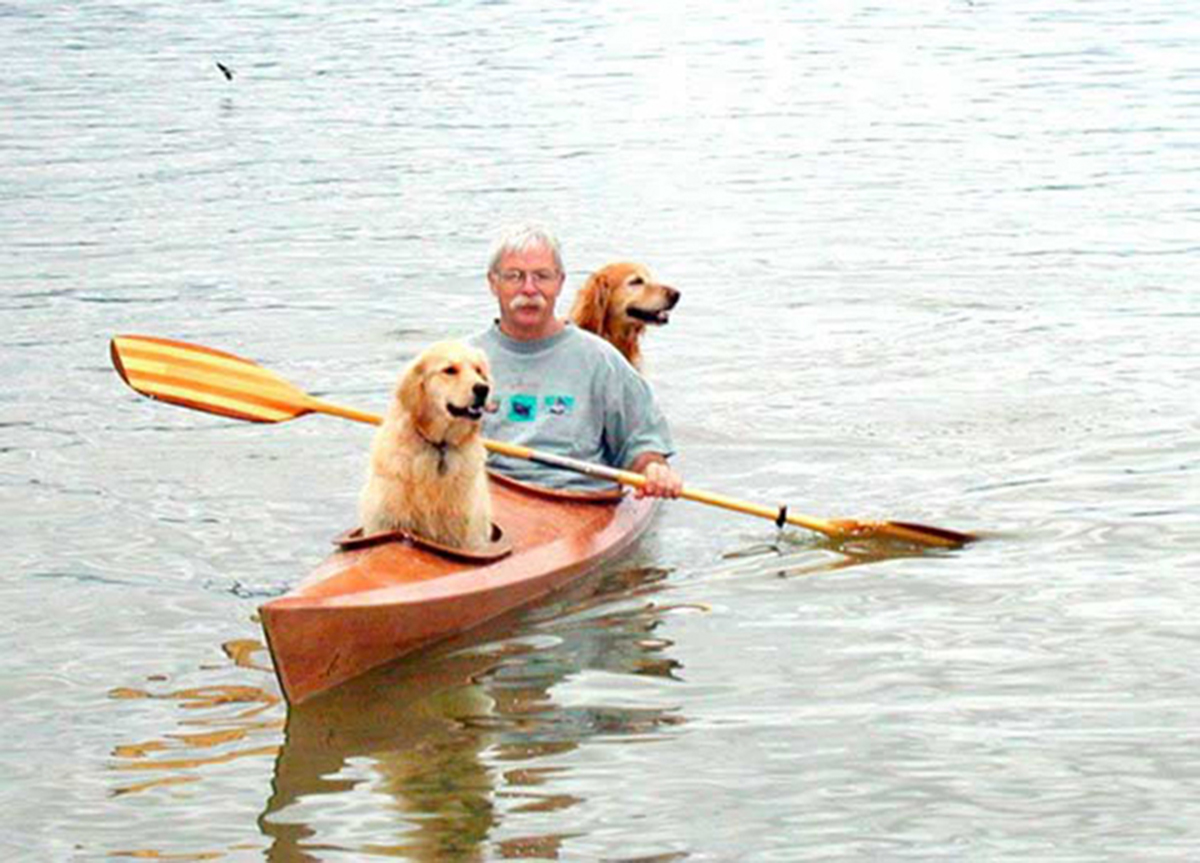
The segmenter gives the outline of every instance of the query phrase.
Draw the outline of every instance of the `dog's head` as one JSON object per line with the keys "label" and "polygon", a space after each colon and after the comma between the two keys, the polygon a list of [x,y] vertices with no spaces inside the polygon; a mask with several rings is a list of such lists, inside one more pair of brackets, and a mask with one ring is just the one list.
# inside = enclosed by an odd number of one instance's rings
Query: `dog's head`
{"label": "dog's head", "polygon": [[572,317],[579,326],[602,335],[622,328],[666,325],[669,321],[670,312],[680,300],[680,292],[674,288],[657,282],[645,266],[630,262],[609,263],[592,274],[578,294]]}
{"label": "dog's head", "polygon": [[395,404],[412,418],[420,432],[431,440],[458,445],[479,430],[479,424],[491,391],[490,367],[485,352],[459,342],[447,341],[432,345],[415,358],[400,378],[397,388]]}

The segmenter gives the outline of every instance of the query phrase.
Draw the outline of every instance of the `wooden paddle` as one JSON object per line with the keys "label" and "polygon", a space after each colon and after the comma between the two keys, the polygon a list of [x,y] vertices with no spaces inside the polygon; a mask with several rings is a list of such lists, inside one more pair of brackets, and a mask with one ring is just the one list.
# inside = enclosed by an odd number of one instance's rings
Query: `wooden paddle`
{"label": "wooden paddle", "polygon": [[[256,422],[279,423],[311,413],[322,413],[371,424],[380,424],[381,416],[323,401],[304,392],[275,373],[229,353],[179,341],[136,335],[122,335],[111,339],[111,359],[117,371],[133,390],[153,398],[210,413]],[[686,487],[680,496],[695,501],[775,521],[780,527],[789,524],[818,532],[840,541],[857,538],[885,538],[923,546],[957,548],[978,538],[970,534],[908,522],[884,521],[825,520],[788,511],[787,507],[764,506]],[[644,475],[568,458],[500,441],[484,440],[485,448],[494,453],[545,464],[639,488],[646,484]]]}

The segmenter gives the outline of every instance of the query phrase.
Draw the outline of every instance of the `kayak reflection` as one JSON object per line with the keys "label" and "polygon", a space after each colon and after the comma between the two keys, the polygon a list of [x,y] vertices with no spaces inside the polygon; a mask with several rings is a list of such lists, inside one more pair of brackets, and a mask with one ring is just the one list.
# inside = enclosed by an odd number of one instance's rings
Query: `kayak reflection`
{"label": "kayak reflection", "polygon": [[[595,671],[671,679],[680,665],[666,654],[671,642],[652,636],[667,609],[649,600],[667,576],[662,570],[626,566],[588,580],[559,601],[524,614],[514,637],[513,618],[495,621],[484,631],[384,667],[290,709],[275,767],[273,790],[258,824],[270,841],[267,860],[319,860],[321,849],[394,855],[413,860],[471,860],[499,856],[553,856],[567,832],[505,838],[494,836],[507,817],[571,809],[580,799],[553,789],[569,768],[556,758],[601,735],[654,740],[684,721],[675,707],[652,704],[618,707],[565,704],[552,690],[572,678]],[[371,835],[373,844],[348,846],[334,837],[362,836]],[[372,830],[348,829],[347,821],[371,820]]]}

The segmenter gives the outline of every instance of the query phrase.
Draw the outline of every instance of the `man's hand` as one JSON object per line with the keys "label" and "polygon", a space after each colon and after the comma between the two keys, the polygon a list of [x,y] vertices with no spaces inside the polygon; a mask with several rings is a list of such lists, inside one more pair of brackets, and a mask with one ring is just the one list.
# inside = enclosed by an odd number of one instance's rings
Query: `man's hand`
{"label": "man's hand", "polygon": [[664,457],[656,453],[643,453],[634,460],[629,469],[633,472],[643,474],[646,478],[646,482],[642,487],[635,489],[635,497],[679,498],[684,485],[682,477],[671,469]]}

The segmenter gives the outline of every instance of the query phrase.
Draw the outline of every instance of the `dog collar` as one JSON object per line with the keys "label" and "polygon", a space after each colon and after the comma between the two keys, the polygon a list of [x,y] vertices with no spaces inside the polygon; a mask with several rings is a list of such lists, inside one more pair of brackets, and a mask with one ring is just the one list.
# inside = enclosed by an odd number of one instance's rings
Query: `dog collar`
{"label": "dog collar", "polygon": [[425,442],[428,446],[437,451],[438,457],[438,474],[443,477],[448,470],[447,455],[448,445],[446,441],[436,442],[428,438],[417,428],[418,434]]}

